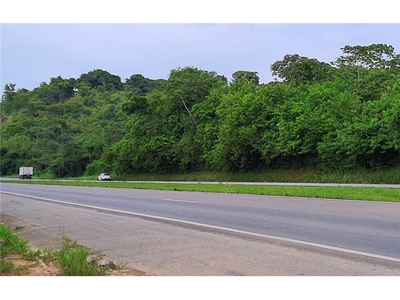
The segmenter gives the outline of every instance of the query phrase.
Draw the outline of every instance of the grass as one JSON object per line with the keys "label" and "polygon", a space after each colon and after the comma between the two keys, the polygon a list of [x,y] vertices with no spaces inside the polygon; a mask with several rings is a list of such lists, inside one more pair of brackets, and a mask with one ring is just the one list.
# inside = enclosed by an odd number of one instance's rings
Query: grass
{"label": "grass", "polygon": [[13,232],[10,228],[3,224],[0,224],[0,275],[22,275],[29,269],[28,265],[14,266],[12,262],[6,260],[7,256],[14,254],[18,254],[27,261],[34,261],[40,258],[48,262],[50,261],[55,263],[61,272],[57,275],[64,276],[103,276],[109,268],[104,266],[100,268],[96,265],[89,262],[89,257],[92,253],[89,248],[79,245],[67,238],[63,237],[62,249],[57,251],[43,250],[31,251],[27,241],[21,238]]}
{"label": "grass", "polygon": [[183,191],[244,194],[263,195],[304,197],[357,200],[396,202],[400,202],[400,189],[390,188],[374,188],[352,187],[320,187],[298,186],[262,186],[250,185],[218,184],[201,184],[203,183],[191,184],[163,183],[144,183],[122,182],[72,181],[7,181],[11,183],[32,184],[51,185],[74,186],[102,187],[115,188],[144,189]]}
{"label": "grass", "polygon": [[90,263],[88,260],[88,258],[91,253],[90,249],[83,246],[79,245],[72,241],[67,238],[63,238],[63,248],[59,251],[54,253],[54,257],[55,257],[60,267],[61,271],[60,275],[65,276],[103,276],[107,270],[107,268],[98,268],[98,266]]}
{"label": "grass", "polygon": [[5,260],[6,256],[13,254],[21,255],[24,259],[32,261],[39,257],[41,253],[40,251],[31,251],[26,240],[21,239],[18,235],[14,234],[12,230],[8,227],[3,224],[0,224],[0,275],[6,274],[12,272],[20,273],[26,269],[24,266],[16,267],[10,262]]}
{"label": "grass", "polygon": [[29,248],[27,242],[27,241],[21,239],[16,235],[13,232],[10,228],[2,224],[0,224],[0,258],[4,258],[5,255],[10,254],[14,254],[25,255],[29,252]]}

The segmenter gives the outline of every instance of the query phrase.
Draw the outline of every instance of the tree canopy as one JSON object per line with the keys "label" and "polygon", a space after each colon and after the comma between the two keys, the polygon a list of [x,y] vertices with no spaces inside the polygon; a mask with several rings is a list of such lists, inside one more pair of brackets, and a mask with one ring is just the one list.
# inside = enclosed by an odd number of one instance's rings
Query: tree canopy
{"label": "tree canopy", "polygon": [[123,82],[120,77],[99,69],[83,74],[78,79],[56,76],[32,90],[18,89],[13,82],[5,85],[0,106],[0,166],[1,174],[11,174],[17,172],[19,166],[26,165],[33,166],[37,172],[50,173],[60,177],[88,175],[104,172],[112,172],[116,175],[139,173],[169,173],[203,171],[221,171],[236,172],[257,170],[307,167],[328,171],[366,169],[382,170],[400,165],[400,76],[399,57],[391,45],[375,44],[367,46],[346,46],[341,49],[343,54],[331,64],[296,54],[288,54],[271,65],[271,73],[277,80],[261,84],[258,72],[239,70],[233,73],[231,81],[216,72],[190,67],[172,69],[167,79],[149,79],[140,74],[133,74]]}

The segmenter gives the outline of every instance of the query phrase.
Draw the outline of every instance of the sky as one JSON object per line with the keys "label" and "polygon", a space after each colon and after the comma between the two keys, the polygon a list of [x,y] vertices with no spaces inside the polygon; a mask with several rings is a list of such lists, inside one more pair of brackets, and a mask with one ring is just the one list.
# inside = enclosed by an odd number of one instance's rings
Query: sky
{"label": "sky", "polygon": [[[254,9],[254,0],[249,0],[245,2],[253,5],[251,12],[236,6],[232,18],[207,18],[204,9],[188,8],[180,12],[163,6],[164,2],[156,2],[161,9],[157,14],[150,4],[141,7],[136,4],[130,7],[125,3],[118,3],[118,15],[113,14],[113,10],[108,7],[103,7],[98,14],[101,18],[96,18],[96,12],[91,14],[77,13],[83,5],[57,9],[67,14],[55,14],[56,10],[42,10],[32,6],[33,13],[20,14],[13,5],[16,16],[1,14],[1,87],[10,82],[16,84],[16,88],[26,88],[30,90],[38,86],[43,82],[49,82],[51,77],[77,78],[82,74],[98,68],[121,77],[122,81],[134,74],[140,74],[151,79],[167,79],[171,70],[181,67],[196,67],[203,70],[214,71],[231,79],[233,73],[239,70],[258,72],[262,84],[273,80],[270,68],[271,64],[282,59],[287,54],[297,54],[329,63],[342,54],[340,48],[349,45],[367,45],[379,43],[392,45],[398,54],[400,50],[400,23],[387,23],[380,20],[359,18],[343,18],[333,24],[326,12],[330,10],[321,8],[318,17],[289,1],[284,4],[295,6],[299,13],[290,12],[292,17],[286,18],[276,11],[288,10],[285,6],[279,6]],[[223,9],[229,2],[222,4],[212,11]],[[195,17],[188,18],[176,16],[189,14]],[[171,18],[157,18],[161,15],[172,15]],[[273,11],[276,18],[269,17]],[[263,11],[261,15],[252,13]],[[334,2],[340,5],[342,0]],[[32,2],[23,3],[29,6]],[[64,17],[74,15],[75,18]],[[71,15],[71,9],[76,13]],[[220,16],[227,15],[220,12]],[[335,10],[330,9],[334,15]]]}

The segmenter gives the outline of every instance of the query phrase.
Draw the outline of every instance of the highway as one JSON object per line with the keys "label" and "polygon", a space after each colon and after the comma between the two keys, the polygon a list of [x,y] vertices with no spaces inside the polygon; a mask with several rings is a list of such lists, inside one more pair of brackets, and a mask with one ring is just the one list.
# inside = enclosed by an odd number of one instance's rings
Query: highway
{"label": "highway", "polygon": [[80,187],[28,185],[1,183],[1,192],[41,198],[47,201],[57,201],[116,214],[134,215],[177,224],[195,229],[202,227],[210,231],[221,232],[252,239],[275,239],[282,242],[298,243],[299,245],[363,255],[400,262],[400,203],[391,203],[285,197],[223,194],[145,190]]}

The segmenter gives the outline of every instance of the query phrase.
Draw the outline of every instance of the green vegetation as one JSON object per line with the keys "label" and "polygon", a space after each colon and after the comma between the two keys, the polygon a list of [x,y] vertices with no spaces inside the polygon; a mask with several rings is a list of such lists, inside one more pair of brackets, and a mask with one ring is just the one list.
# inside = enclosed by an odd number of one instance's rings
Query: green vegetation
{"label": "green vegetation", "polygon": [[63,248],[58,251],[53,253],[53,255],[60,267],[61,271],[59,275],[66,276],[103,276],[107,270],[107,268],[99,268],[97,265],[89,263],[88,258],[91,253],[90,249],[83,246],[77,244],[66,238],[63,238]]}
{"label": "green vegetation", "polygon": [[102,187],[107,188],[151,189],[158,190],[187,191],[225,193],[285,196],[322,198],[375,201],[400,202],[400,189],[386,188],[340,187],[320,187],[298,186],[268,186],[252,185],[216,184],[209,184],[199,183],[195,184],[167,183],[146,183],[124,182],[105,182],[83,181],[29,181],[24,182],[18,181],[8,181],[12,183],[50,185],[75,186]]}
{"label": "green vegetation", "polygon": [[[18,89],[12,83],[5,85],[0,108],[0,133],[2,138],[0,150],[0,171],[2,176],[15,174],[20,166],[34,166],[36,176],[43,178],[89,177],[108,171],[113,177],[122,179],[139,177],[145,174],[170,177],[180,174],[189,177],[194,174],[228,174],[229,180],[242,177],[244,181],[255,181],[262,177],[257,175],[267,173],[272,176],[261,181],[341,182],[400,183],[400,57],[389,44],[374,44],[367,46],[344,46],[340,57],[329,63],[291,53],[272,64],[270,69],[276,80],[262,85],[256,71],[235,71],[230,80],[214,72],[191,67],[172,69],[167,79],[150,79],[136,73],[123,81],[120,77],[99,69],[83,74],[78,78],[64,79],[58,76],[32,90]],[[297,170],[307,170],[305,175]]]}
{"label": "green vegetation", "polygon": [[[17,272],[15,273],[23,272],[27,268],[23,266],[15,267],[12,263],[5,260],[7,255],[16,254],[21,256],[27,260],[31,261],[35,259],[40,256],[41,252],[39,251],[31,251],[26,240],[21,239],[8,227],[3,224],[0,224],[0,274],[6,274],[12,272]],[[16,228],[17,231],[22,228]]]}
{"label": "green vegetation", "polygon": [[[108,269],[108,266],[100,268],[95,264],[90,263],[88,260],[91,250],[83,246],[79,245],[67,238],[63,238],[63,245],[61,250],[56,251],[44,250],[31,251],[27,241],[22,239],[17,235],[8,227],[3,224],[0,224],[0,275],[6,275],[11,274],[13,275],[18,274],[23,275],[28,269],[28,265],[26,265],[15,267],[12,262],[6,260],[7,256],[13,254],[17,254],[28,261],[34,262],[39,258],[45,261],[52,261],[57,265],[60,271],[59,276],[103,276]],[[22,227],[14,229],[17,230],[23,229]]]}

